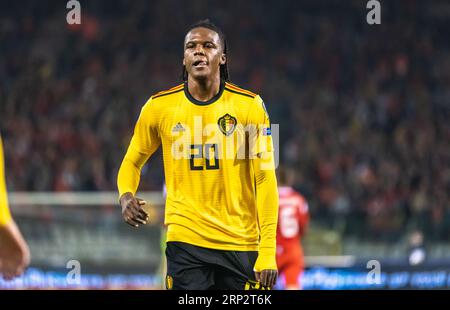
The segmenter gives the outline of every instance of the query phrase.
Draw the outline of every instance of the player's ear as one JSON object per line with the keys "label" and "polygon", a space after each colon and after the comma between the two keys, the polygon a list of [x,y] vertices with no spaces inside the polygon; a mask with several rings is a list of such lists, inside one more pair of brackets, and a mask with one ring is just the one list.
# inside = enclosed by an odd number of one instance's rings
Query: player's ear
{"label": "player's ear", "polygon": [[226,62],[226,54],[224,53],[222,53],[220,60],[220,65],[224,65]]}
{"label": "player's ear", "polygon": [[183,66],[185,66],[185,58],[183,56]]}

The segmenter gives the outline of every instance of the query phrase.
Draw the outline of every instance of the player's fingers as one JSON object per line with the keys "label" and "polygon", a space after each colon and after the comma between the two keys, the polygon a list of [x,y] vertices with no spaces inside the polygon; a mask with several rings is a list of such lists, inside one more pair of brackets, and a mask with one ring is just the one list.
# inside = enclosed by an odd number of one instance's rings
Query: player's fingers
{"label": "player's fingers", "polygon": [[145,219],[147,217],[148,219],[148,213],[141,207],[147,204],[148,203],[144,200],[139,198],[136,198],[137,204],[138,204],[138,208],[139,212],[144,216],[141,218]]}
{"label": "player's fingers", "polygon": [[270,288],[273,286],[273,281],[275,273],[275,270],[264,270],[263,269],[261,279],[262,277],[261,284],[264,286]]}
{"label": "player's fingers", "polygon": [[131,222],[127,221],[126,223],[130,226],[132,226],[133,228],[137,228],[140,226],[137,224],[132,224]]}
{"label": "player's fingers", "polygon": [[275,285],[277,276],[277,271],[275,270],[270,270],[270,273],[268,281],[269,282],[268,286],[271,287],[273,287]]}
{"label": "player's fingers", "polygon": [[274,271],[274,275],[272,283],[272,287],[273,285],[274,287],[277,282],[278,276],[278,271]]}
{"label": "player's fingers", "polygon": [[131,210],[127,209],[123,212],[123,214],[122,215],[124,220],[126,221],[130,218],[133,218],[134,216]]}
{"label": "player's fingers", "polygon": [[131,214],[133,218],[137,218],[140,217],[140,211],[139,213],[140,207],[135,200],[134,202],[130,203],[128,208],[127,208]]}
{"label": "player's fingers", "polygon": [[137,217],[133,218],[133,220],[139,223],[144,225],[147,224],[146,220],[138,217],[136,218]]}
{"label": "player's fingers", "polygon": [[148,221],[149,216],[148,215],[145,211],[146,210],[143,210],[141,206],[138,206],[134,209],[133,210],[134,218],[138,218],[144,221]]}
{"label": "player's fingers", "polygon": [[135,219],[140,217],[139,212],[139,210],[133,208],[132,210],[130,207],[130,213],[131,217]]}
{"label": "player's fingers", "polygon": [[127,222],[136,227],[138,227],[140,223],[136,220],[136,218],[132,216],[133,217],[129,217],[127,220]]}
{"label": "player's fingers", "polygon": [[147,213],[148,212],[144,212],[146,211],[141,208],[143,207],[139,207],[137,211],[138,211],[136,217],[137,217],[145,221],[148,221],[149,217]]}
{"label": "player's fingers", "polygon": [[146,222],[148,220],[148,216],[145,212],[141,212],[141,209],[132,208],[134,209],[130,209],[130,213],[132,218],[136,220],[136,219],[140,219],[142,221]]}
{"label": "player's fingers", "polygon": [[255,278],[257,282],[260,282],[261,278],[260,272],[255,272]]}
{"label": "player's fingers", "polygon": [[125,217],[125,213],[126,214],[132,213],[133,208],[134,210],[134,205],[137,203],[133,200],[135,199],[131,199],[127,201],[124,208],[122,208],[122,213]]}
{"label": "player's fingers", "polygon": [[144,200],[139,198],[136,198],[137,201],[140,206],[147,204],[148,203]]}
{"label": "player's fingers", "polygon": [[128,222],[132,224],[133,225],[138,224],[147,224],[147,223],[146,219],[140,216],[138,212],[137,216],[136,213],[130,212],[128,212],[124,218],[126,222]]}
{"label": "player's fingers", "polygon": [[263,285],[266,287],[269,287],[270,285],[270,279],[271,273],[270,275],[270,270],[266,270],[265,275],[265,281]]}
{"label": "player's fingers", "polygon": [[268,287],[272,286],[271,285],[272,277],[272,270],[267,270],[266,273],[266,282],[265,286]]}
{"label": "player's fingers", "polygon": [[125,219],[127,220],[125,220],[127,224],[136,228],[139,227],[139,223],[134,220],[133,218],[129,217],[127,218]]}
{"label": "player's fingers", "polygon": [[267,286],[267,270],[263,270],[261,273],[261,285],[266,286]]}
{"label": "player's fingers", "polygon": [[148,218],[149,217],[148,213],[143,209],[141,208],[140,207],[139,212],[144,218]]}

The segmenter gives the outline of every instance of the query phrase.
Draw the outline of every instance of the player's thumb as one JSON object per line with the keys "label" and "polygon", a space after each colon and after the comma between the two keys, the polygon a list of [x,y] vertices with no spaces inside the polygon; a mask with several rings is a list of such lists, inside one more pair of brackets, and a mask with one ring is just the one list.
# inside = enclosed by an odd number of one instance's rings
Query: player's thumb
{"label": "player's thumb", "polygon": [[142,205],[146,205],[148,203],[144,200],[139,198],[136,198],[136,199],[138,203],[138,204],[142,206]]}

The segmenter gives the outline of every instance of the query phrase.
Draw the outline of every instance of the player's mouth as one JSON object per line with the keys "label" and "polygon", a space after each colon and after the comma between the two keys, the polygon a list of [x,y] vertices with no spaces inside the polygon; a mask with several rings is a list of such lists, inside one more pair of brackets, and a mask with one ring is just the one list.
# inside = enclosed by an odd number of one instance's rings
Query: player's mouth
{"label": "player's mouth", "polygon": [[198,68],[208,67],[206,66],[208,65],[207,61],[202,60],[198,60],[193,62],[193,67]]}

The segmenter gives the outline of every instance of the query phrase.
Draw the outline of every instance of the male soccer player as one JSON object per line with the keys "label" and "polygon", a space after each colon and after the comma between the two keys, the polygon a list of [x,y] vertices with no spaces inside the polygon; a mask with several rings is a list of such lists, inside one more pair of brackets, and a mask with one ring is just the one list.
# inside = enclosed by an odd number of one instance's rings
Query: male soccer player
{"label": "male soccer player", "polygon": [[258,95],[228,83],[227,50],[224,34],[206,19],[189,28],[184,41],[183,84],[153,95],[143,107],[135,128],[134,133],[118,174],[118,186],[123,217],[127,223],[135,227],[147,223],[148,217],[141,207],[144,202],[134,197],[140,178],[141,167],[162,143],[165,175],[167,190],[165,220],[168,229],[166,254],[167,266],[166,287],[170,289],[247,289],[270,288],[275,284],[277,276],[275,252],[276,248],[276,230],[278,211],[278,196],[269,119],[262,100]]}
{"label": "male soccer player", "polygon": [[9,211],[6,187],[4,173],[4,165],[2,141],[0,136],[0,273],[5,279],[9,280],[23,273],[30,261],[30,255],[28,247],[22,236]]}
{"label": "male soccer player", "polygon": [[289,290],[301,289],[301,283],[299,283],[299,277],[303,271],[304,267],[304,257],[302,246],[299,239],[304,235],[309,221],[308,205],[304,197],[293,189],[289,172],[280,166],[277,171],[277,179],[279,183],[279,216],[277,232],[277,264],[279,272],[284,275],[285,281],[285,288]]}

